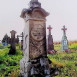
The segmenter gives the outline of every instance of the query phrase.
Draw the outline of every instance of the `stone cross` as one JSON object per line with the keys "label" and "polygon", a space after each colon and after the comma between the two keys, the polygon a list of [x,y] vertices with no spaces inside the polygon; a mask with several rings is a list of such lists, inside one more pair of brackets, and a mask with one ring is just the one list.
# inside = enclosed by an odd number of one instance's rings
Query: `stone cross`
{"label": "stone cross", "polygon": [[11,38],[15,39],[15,37],[16,31],[12,30],[11,32],[10,30],[11,36]]}
{"label": "stone cross", "polygon": [[11,46],[9,51],[9,55],[10,54],[14,55],[16,52],[15,39],[15,37],[16,31],[12,30],[11,32],[10,30],[11,36],[11,43],[10,41]]}
{"label": "stone cross", "polygon": [[67,27],[66,29],[64,25],[63,28],[60,30],[63,30],[63,35],[61,43],[63,45],[61,45],[62,47],[62,51],[67,51],[68,49],[68,42],[66,34]]}
{"label": "stone cross", "polygon": [[48,39],[48,53],[53,50],[54,50],[53,39],[52,35],[51,34],[51,30],[52,28],[49,24],[49,27],[47,29],[49,30]]}
{"label": "stone cross", "polygon": [[62,29],[63,31],[63,33],[66,37],[66,32],[67,28],[65,28],[65,24]]}

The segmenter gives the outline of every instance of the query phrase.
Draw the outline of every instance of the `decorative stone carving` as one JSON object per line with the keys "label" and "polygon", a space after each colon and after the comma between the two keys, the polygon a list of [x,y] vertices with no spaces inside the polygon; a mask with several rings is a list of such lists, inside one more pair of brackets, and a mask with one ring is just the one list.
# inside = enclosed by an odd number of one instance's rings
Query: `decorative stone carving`
{"label": "decorative stone carving", "polygon": [[46,29],[44,24],[42,23],[44,22],[36,21],[38,22],[34,21],[33,24],[33,26],[31,26],[30,31],[30,58],[33,59],[31,58],[36,58],[44,54],[45,54],[46,50],[45,48],[46,44],[45,39],[46,41],[46,37],[45,32],[46,34],[45,29]]}
{"label": "decorative stone carving", "polygon": [[44,36],[44,27],[42,26],[43,25],[38,24],[34,25],[34,26],[31,31],[31,35],[34,40],[39,41],[43,40]]}
{"label": "decorative stone carving", "polygon": [[41,9],[41,3],[38,2],[38,0],[31,0],[30,3],[30,8],[40,7]]}

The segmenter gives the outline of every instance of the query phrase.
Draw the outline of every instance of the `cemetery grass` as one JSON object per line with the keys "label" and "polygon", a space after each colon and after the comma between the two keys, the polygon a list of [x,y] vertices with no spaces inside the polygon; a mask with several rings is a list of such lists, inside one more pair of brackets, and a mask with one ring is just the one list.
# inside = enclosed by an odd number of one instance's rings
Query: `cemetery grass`
{"label": "cemetery grass", "polygon": [[20,59],[23,57],[22,52],[17,45],[16,50],[17,48],[17,50],[15,55],[8,55],[9,51],[9,47],[8,49],[9,46],[4,47],[0,46],[1,47],[0,50],[0,77],[18,77],[19,73],[20,69],[19,71],[20,67]]}
{"label": "cemetery grass", "polygon": [[61,49],[61,45],[59,44],[60,45],[55,45],[55,49],[57,50],[57,53],[52,55],[49,54],[48,56],[49,58],[52,62],[51,68],[52,67],[57,67],[58,68],[60,72],[58,73],[60,74],[54,77],[77,77],[77,43],[72,43],[74,44],[69,45],[70,53],[62,52]]}
{"label": "cemetery grass", "polygon": [[[55,50],[57,50],[57,53],[52,55],[49,54],[48,56],[49,58],[52,62],[51,68],[52,67],[57,67],[58,68],[60,72],[59,75],[55,76],[56,77],[77,77],[77,43],[72,43],[74,44],[69,45],[70,51],[70,53],[68,53],[60,51],[61,47],[60,49],[61,45],[60,44],[56,45],[55,46]],[[0,47],[0,77],[18,77],[19,75],[20,69],[19,71],[20,67],[20,64],[19,66],[20,60],[23,56],[22,53],[22,52],[17,45],[17,50],[15,55],[8,55],[9,50],[8,46],[6,47],[4,47],[0,45],[1,49]]]}

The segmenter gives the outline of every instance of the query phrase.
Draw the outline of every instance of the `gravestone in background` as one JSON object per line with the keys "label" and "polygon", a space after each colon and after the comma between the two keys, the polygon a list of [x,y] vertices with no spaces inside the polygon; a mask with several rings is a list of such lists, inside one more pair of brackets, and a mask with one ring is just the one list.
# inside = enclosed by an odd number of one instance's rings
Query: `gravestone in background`
{"label": "gravestone in background", "polygon": [[36,77],[50,77],[51,75],[50,76],[51,72],[50,73],[51,67],[50,68],[51,62],[51,60],[50,62],[47,56],[46,43],[46,18],[48,15],[48,14],[45,10],[41,8],[41,3],[38,2],[38,0],[31,0],[30,3],[30,7],[27,9],[23,9],[21,15],[21,16],[24,20],[25,22],[25,26],[23,34],[24,35],[23,40],[23,50],[24,56],[22,60],[21,58],[20,65],[20,72],[23,77],[33,77],[31,76],[36,75]]}
{"label": "gravestone in background", "polygon": [[14,55],[16,52],[16,47],[15,43],[16,41],[15,37],[16,31],[12,30],[11,32],[10,30],[11,36],[10,43],[11,47],[10,45],[9,55],[10,54]]}
{"label": "gravestone in background", "polygon": [[67,51],[68,49],[68,42],[66,34],[67,27],[66,29],[64,25],[62,29],[63,31],[63,35],[61,43],[62,49],[62,51]]}
{"label": "gravestone in background", "polygon": [[2,40],[2,44],[3,46],[7,46],[8,45],[10,41],[10,37],[6,34],[5,34]]}
{"label": "gravestone in background", "polygon": [[47,29],[49,30],[48,39],[48,51],[50,51],[54,50],[53,38],[51,34],[51,29],[52,29],[50,25],[49,26]]}

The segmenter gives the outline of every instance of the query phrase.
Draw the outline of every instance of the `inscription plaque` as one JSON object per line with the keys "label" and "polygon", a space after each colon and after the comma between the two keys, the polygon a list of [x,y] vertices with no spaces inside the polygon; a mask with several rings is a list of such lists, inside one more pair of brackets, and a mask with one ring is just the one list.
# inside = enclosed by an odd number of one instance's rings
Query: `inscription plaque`
{"label": "inscription plaque", "polygon": [[46,40],[45,33],[45,28],[44,24],[40,23],[40,24],[37,23],[33,25],[31,31],[30,45],[30,56],[31,60],[33,58],[38,58],[36,57],[40,56],[46,52],[44,45],[45,45],[45,38]]}
{"label": "inscription plaque", "polygon": [[44,36],[44,27],[42,25],[38,24],[36,24],[31,31],[31,35],[34,40],[39,41],[43,40]]}

